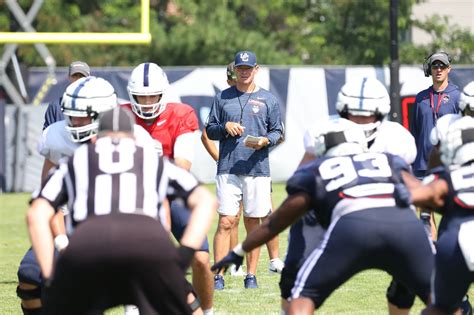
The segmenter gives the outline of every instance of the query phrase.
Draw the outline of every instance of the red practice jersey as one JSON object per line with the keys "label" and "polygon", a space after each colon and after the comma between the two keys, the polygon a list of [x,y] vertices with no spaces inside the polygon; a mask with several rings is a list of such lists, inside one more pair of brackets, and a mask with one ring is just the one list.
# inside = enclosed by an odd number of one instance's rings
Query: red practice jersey
{"label": "red practice jersey", "polygon": [[[151,136],[153,138],[159,141],[163,147],[163,155],[168,157],[174,159],[174,147],[176,140],[180,135],[193,132],[199,129],[198,119],[194,110],[190,105],[179,103],[167,103],[166,109],[149,125],[145,120],[135,115],[136,123],[144,128]],[[125,104],[123,105],[131,110],[131,104]]]}

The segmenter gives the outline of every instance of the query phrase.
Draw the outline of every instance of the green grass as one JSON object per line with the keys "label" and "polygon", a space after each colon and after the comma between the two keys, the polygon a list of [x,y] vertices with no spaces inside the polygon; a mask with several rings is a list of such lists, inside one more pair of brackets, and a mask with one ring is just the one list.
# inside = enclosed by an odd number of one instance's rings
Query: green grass
{"label": "green grass", "polygon": [[[15,293],[17,282],[16,272],[20,261],[29,246],[24,217],[30,194],[1,194],[0,199],[0,314],[22,314],[19,305],[19,300]],[[261,254],[257,275],[260,289],[254,290],[244,290],[243,285],[243,277],[225,276],[226,290],[215,292],[215,303],[214,307],[216,314],[279,314],[280,301],[278,284],[279,276],[269,274],[267,269],[268,259],[266,248],[262,247]],[[357,275],[335,292],[325,303],[317,313],[322,314],[387,314],[386,307],[385,292],[391,277],[382,271],[370,270]],[[273,184],[273,199],[275,205],[279,205],[286,195],[283,184]],[[287,242],[287,232],[280,234],[280,255],[283,259],[286,250]],[[422,303],[417,299],[411,313],[418,314],[423,307]],[[107,312],[108,315],[124,314],[120,308],[116,308]],[[242,222],[239,227],[240,239],[242,240],[245,234]],[[209,234],[209,241],[212,242],[216,221]],[[472,302],[474,299],[474,287],[471,286],[470,296]]]}

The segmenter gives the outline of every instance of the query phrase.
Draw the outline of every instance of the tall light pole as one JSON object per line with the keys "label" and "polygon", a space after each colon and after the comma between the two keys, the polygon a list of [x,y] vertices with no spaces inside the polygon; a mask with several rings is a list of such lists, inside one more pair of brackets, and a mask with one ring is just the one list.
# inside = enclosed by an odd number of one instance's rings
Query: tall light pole
{"label": "tall light pole", "polygon": [[390,94],[391,106],[390,119],[397,122],[402,123],[401,107],[400,94],[399,71],[400,63],[398,53],[398,0],[390,0],[390,53],[391,57],[390,70]]}

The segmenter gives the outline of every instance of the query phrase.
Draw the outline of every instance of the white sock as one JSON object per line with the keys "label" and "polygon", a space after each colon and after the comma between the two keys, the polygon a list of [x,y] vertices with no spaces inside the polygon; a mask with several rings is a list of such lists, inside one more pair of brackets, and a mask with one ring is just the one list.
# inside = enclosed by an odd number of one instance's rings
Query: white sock
{"label": "white sock", "polygon": [[203,315],[214,315],[213,308],[211,308],[209,309],[203,310]]}

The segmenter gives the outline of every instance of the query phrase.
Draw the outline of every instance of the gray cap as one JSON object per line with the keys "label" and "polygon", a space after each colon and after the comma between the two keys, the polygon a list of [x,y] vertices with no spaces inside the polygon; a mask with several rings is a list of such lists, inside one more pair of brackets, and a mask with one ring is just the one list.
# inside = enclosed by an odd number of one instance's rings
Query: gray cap
{"label": "gray cap", "polygon": [[69,76],[71,76],[74,74],[79,73],[85,76],[86,77],[90,76],[90,68],[88,64],[82,61],[75,61],[71,63],[69,67]]}
{"label": "gray cap", "polygon": [[99,121],[99,125],[98,132],[122,132],[133,133],[135,121],[133,116],[130,110],[118,106],[111,110],[104,112],[100,117]]}
{"label": "gray cap", "polygon": [[429,61],[429,65],[432,65],[435,61],[439,61],[443,63],[444,65],[449,66],[450,64],[449,58],[447,54],[443,52],[439,52],[432,54]]}

